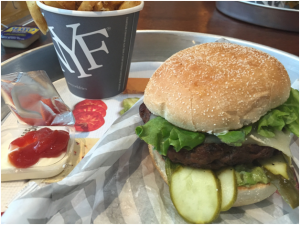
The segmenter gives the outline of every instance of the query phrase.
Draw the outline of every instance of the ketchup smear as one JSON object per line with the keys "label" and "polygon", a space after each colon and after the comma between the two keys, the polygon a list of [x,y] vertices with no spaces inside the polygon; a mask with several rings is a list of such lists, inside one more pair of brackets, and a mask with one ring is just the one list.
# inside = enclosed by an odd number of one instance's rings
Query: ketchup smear
{"label": "ketchup smear", "polygon": [[27,133],[22,137],[16,139],[10,143],[9,150],[10,152],[8,156],[9,161],[17,168],[27,168],[37,163],[40,158],[52,158],[60,156],[64,152],[66,152],[68,144],[70,137],[68,132],[61,130],[52,130],[48,128],[43,128],[37,131],[31,131]]}

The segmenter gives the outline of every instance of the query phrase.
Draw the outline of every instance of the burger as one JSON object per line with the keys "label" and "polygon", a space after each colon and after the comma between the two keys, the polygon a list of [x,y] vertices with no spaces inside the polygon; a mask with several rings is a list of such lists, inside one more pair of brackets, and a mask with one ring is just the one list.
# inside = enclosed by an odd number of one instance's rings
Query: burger
{"label": "burger", "polygon": [[206,43],[185,49],[173,55],[162,64],[155,72],[147,85],[144,95],[144,102],[140,107],[140,115],[145,124],[136,128],[136,134],[149,145],[149,151],[154,165],[170,188],[170,195],[174,205],[180,215],[187,221],[191,223],[208,223],[216,219],[221,211],[225,211],[233,207],[251,204],[264,200],[278,190],[286,202],[293,208],[298,206],[299,196],[291,164],[292,155],[289,146],[293,134],[299,136],[299,92],[291,88],[289,76],[283,65],[275,58],[266,53],[252,48],[229,43]]}

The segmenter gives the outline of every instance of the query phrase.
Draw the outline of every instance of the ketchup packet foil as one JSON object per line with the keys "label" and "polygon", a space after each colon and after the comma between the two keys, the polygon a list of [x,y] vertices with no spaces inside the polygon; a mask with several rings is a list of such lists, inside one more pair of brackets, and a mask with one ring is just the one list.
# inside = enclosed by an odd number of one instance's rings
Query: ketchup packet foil
{"label": "ketchup packet foil", "polygon": [[45,71],[32,71],[30,72],[18,72],[5,75],[2,75],[1,80],[1,94],[5,102],[9,107],[13,114],[16,116],[19,123],[34,126],[58,126],[75,125],[75,120],[71,110],[63,101],[59,95]]}

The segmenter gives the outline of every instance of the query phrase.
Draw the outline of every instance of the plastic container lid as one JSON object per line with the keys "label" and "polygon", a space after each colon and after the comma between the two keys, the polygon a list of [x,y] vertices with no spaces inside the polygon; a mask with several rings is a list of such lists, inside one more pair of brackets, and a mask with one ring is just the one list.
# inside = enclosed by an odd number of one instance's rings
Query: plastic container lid
{"label": "plastic container lid", "polygon": [[27,47],[39,38],[40,34],[40,30],[36,27],[27,27],[19,26],[15,25],[17,26],[12,26],[7,28],[1,32],[1,41],[2,45],[6,47],[19,48],[25,48]]}

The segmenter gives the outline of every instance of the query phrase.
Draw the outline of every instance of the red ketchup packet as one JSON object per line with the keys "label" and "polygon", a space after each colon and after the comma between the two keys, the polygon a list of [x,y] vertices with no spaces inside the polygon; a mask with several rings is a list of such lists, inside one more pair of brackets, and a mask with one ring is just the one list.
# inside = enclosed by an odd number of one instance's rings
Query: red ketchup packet
{"label": "red ketchup packet", "polygon": [[71,126],[75,124],[75,120],[70,109],[63,101],[59,95],[45,71],[33,71],[29,72],[17,72],[1,76],[1,93],[4,100],[16,117],[19,123],[34,126]]}

